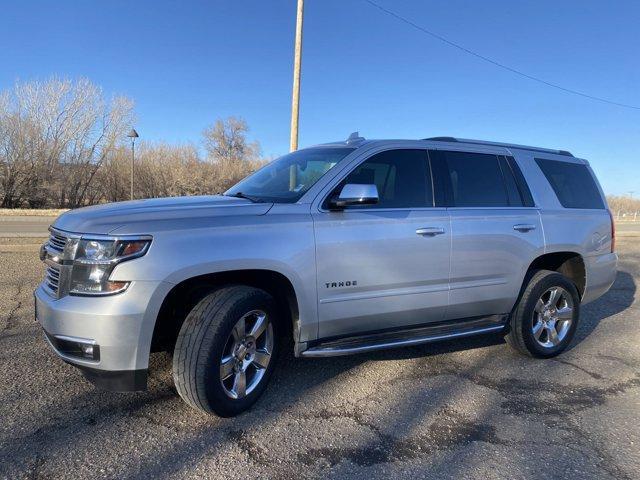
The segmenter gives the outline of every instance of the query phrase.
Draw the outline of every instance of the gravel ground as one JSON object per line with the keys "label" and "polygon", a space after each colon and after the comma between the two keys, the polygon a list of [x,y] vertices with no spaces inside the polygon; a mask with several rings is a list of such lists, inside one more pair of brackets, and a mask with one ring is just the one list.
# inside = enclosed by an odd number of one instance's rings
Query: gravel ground
{"label": "gravel ground", "polygon": [[43,273],[34,241],[0,241],[0,389],[0,478],[192,478],[303,478],[307,477],[392,478],[638,478],[640,467],[640,312],[636,298],[636,284],[640,275],[640,238],[620,238],[617,245],[621,260],[616,283],[607,295],[584,308],[577,337],[569,351],[554,360],[533,360],[515,354],[496,336],[356,356],[327,359],[296,359],[284,354],[268,391],[252,410],[234,419],[207,418],[188,408],[177,395],[171,381],[169,355],[154,354],[149,392],[130,394],[100,392],[84,381],[79,372],[57,359],[49,350],[33,317],[32,292]]}

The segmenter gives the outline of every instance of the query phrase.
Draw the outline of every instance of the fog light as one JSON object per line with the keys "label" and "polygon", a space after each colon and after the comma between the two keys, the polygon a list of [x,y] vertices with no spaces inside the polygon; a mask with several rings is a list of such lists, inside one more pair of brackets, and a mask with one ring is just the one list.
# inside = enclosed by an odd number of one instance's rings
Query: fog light
{"label": "fog light", "polygon": [[81,348],[83,356],[87,358],[93,359],[94,357],[94,346],[89,344],[81,344]]}
{"label": "fog light", "polygon": [[94,340],[90,339],[60,335],[52,335],[45,331],[47,337],[55,349],[61,354],[65,356],[96,361],[100,361],[100,347]]}

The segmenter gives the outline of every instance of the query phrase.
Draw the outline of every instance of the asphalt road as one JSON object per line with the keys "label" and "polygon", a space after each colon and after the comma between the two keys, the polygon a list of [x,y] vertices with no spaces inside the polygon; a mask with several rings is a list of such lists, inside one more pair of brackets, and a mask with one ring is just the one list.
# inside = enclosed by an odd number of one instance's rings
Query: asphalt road
{"label": "asphalt road", "polygon": [[52,216],[0,216],[0,237],[12,237],[29,238],[46,236],[48,233],[48,227],[55,221],[56,217]]}
{"label": "asphalt road", "polygon": [[640,240],[622,237],[617,244],[621,259],[617,282],[606,296],[583,308],[578,335],[569,351],[554,360],[536,360],[517,355],[496,336],[356,356],[327,359],[295,359],[288,353],[281,361],[266,394],[251,411],[231,420],[203,416],[183,404],[171,383],[169,355],[154,355],[150,392],[130,394],[96,392],[77,371],[51,354],[34,319],[31,294],[44,270],[37,259],[35,242],[0,241],[0,397],[0,478],[298,478],[495,478],[526,479],[576,478],[633,479],[640,473],[640,314],[636,290],[640,275]]}

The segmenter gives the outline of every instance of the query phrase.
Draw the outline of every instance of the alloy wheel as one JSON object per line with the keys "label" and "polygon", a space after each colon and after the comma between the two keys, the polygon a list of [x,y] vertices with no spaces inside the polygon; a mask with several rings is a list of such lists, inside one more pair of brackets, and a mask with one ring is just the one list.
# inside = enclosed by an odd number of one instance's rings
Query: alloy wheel
{"label": "alloy wheel", "polygon": [[222,386],[227,396],[234,399],[240,399],[250,394],[258,385],[264,376],[272,356],[274,341],[274,334],[273,327],[267,314],[260,310],[253,310],[243,315],[236,323],[226,342],[219,367]]}
{"label": "alloy wheel", "polygon": [[573,300],[568,291],[561,287],[555,287],[548,288],[538,300],[534,309],[533,317],[532,330],[534,338],[538,344],[546,348],[552,348],[557,346],[563,341],[570,329],[573,319],[573,313],[574,307]]}

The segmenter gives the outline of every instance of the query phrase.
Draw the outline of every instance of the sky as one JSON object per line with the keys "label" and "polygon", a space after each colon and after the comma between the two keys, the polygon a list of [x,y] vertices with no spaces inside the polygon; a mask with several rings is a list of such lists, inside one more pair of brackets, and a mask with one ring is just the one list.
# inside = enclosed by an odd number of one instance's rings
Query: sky
{"label": "sky", "polygon": [[[260,142],[264,156],[277,156],[288,152],[296,0],[249,0],[169,1],[165,0],[49,1],[3,2],[0,26],[0,90],[10,89],[18,81],[85,77],[102,87],[106,96],[123,95],[135,100],[136,129],[145,141],[200,142],[202,130],[217,119],[233,115],[242,117],[249,123],[251,138]],[[305,0],[300,120],[300,147],[345,138],[356,129],[365,138],[421,138],[444,135],[519,143],[566,150],[589,160],[607,193],[640,195],[639,143],[640,139],[640,109],[623,108],[572,95],[506,71],[434,39],[361,0]],[[588,94],[640,107],[640,1],[605,2],[586,0],[549,1],[374,0],[383,7],[484,56],[550,82]]]}

